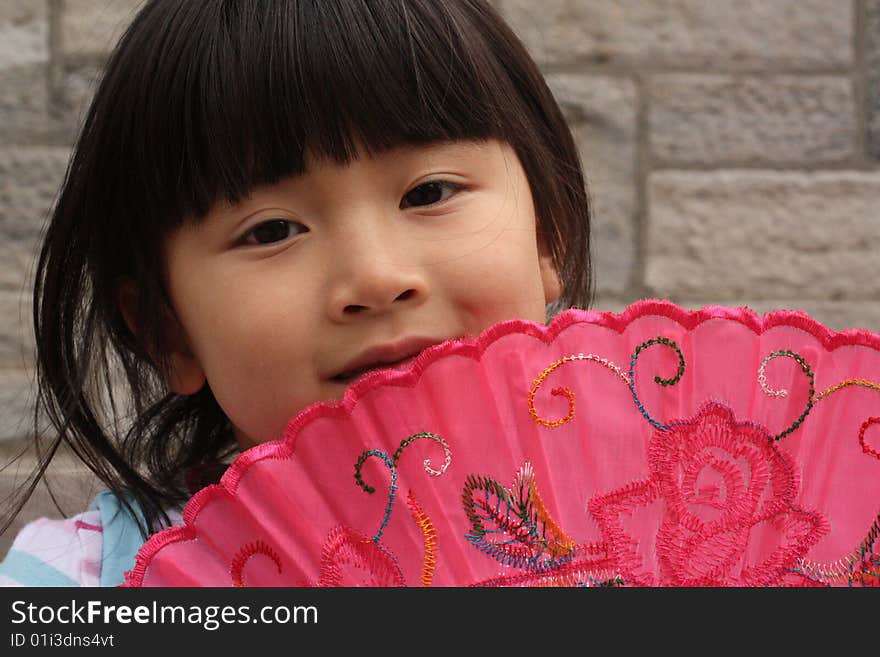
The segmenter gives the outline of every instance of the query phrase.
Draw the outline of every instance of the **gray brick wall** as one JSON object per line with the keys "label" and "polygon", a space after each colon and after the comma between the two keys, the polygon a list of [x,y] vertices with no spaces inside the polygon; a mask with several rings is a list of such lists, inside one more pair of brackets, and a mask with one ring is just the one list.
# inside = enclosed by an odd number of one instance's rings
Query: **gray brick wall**
{"label": "gray brick wall", "polygon": [[[880,287],[876,255],[880,239],[880,0],[493,0],[540,63],[569,120],[581,152],[595,204],[594,248],[599,308],[617,310],[643,296],[665,296],[690,307],[712,303],[750,305],[760,311],[783,307],[803,308],[833,328],[858,326],[880,331]],[[109,48],[127,24],[139,0],[1,0],[0,5],[0,405],[0,457],[5,463],[15,439],[27,437],[32,397],[28,286],[38,234],[62,179],[75,132]],[[69,466],[59,466],[57,476],[64,500],[76,511],[93,492],[92,481]],[[47,513],[58,514],[40,491],[19,522]],[[0,472],[0,500],[14,483],[13,475]],[[1,554],[12,535],[0,537]]]}
{"label": "gray brick wall", "polygon": [[497,5],[539,61],[577,134],[596,209],[594,257],[597,271],[597,308],[616,310],[643,296],[661,296],[691,307],[711,303],[751,306],[762,312],[777,308],[802,308],[833,328],[862,327],[880,331],[880,295],[875,281],[880,270],[875,257],[880,244],[880,0],[542,0],[496,0]]}

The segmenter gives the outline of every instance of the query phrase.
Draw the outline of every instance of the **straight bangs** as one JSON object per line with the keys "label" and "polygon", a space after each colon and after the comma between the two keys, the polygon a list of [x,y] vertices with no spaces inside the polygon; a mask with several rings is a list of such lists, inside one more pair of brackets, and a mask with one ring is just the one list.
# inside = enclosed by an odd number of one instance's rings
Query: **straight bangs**
{"label": "straight bangs", "polygon": [[[305,172],[306,154],[344,164],[364,153],[372,155],[403,144],[496,138],[510,141],[527,127],[512,125],[510,105],[517,102],[517,91],[470,14],[482,11],[466,2],[437,2],[433,0],[388,0],[343,2],[271,0],[255,2],[204,0],[170,0],[151,4],[137,19],[119,48],[130,84],[114,99],[127,105],[119,113],[136,110],[142,113],[140,132],[129,131],[119,149],[126,176],[126,206],[150,211],[144,220],[167,231],[183,220],[203,217],[217,201],[240,202],[256,186]],[[132,59],[124,53],[139,53],[141,70],[131,74]],[[163,21],[159,29],[139,29],[138,22]],[[141,181],[140,190],[133,189],[132,181]]]}

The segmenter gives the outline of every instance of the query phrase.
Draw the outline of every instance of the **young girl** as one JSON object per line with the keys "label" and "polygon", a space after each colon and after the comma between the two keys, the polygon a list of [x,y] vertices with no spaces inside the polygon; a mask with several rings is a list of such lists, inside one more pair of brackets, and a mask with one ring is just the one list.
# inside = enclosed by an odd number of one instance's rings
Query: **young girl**
{"label": "young girl", "polygon": [[[22,529],[0,569],[0,583],[31,585],[118,585],[150,532],[180,521],[179,510],[195,490],[217,479],[235,452],[280,436],[288,419],[313,402],[339,398],[355,378],[376,367],[401,367],[422,349],[448,339],[476,335],[497,321],[515,318],[546,322],[548,303],[557,308],[589,305],[589,210],[579,159],[569,130],[541,75],[517,38],[485,0],[149,0],[116,46],[90,109],[40,253],[34,297],[40,406],[56,430],[31,481],[35,485],[60,443],[65,442],[108,487],[84,513],[66,520],[37,520]],[[31,485],[9,511],[5,529],[31,493]]]}

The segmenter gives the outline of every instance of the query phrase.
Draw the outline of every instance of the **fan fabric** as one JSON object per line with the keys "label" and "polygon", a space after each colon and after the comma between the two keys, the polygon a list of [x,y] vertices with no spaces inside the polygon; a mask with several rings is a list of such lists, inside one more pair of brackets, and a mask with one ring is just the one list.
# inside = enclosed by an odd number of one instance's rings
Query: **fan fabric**
{"label": "fan fabric", "polygon": [[126,586],[751,586],[876,585],[880,580],[880,335],[860,330],[833,332],[800,311],[778,311],[761,316],[746,308],[709,307],[689,312],[667,301],[644,300],[620,314],[578,310],[564,311],[547,327],[523,320],[498,323],[476,339],[451,341],[424,351],[408,369],[375,371],[355,383],[340,401],[315,404],[290,421],[283,439],[258,445],[239,456],[218,484],[203,489],[186,505],[184,526],[163,531],[147,540],[126,580]]}

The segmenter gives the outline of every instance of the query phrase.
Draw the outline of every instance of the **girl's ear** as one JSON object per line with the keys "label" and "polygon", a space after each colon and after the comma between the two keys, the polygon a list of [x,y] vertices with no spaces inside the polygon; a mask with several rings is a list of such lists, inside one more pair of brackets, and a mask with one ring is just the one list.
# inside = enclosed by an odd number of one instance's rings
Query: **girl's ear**
{"label": "girl's ear", "polygon": [[[163,333],[170,352],[167,356],[168,369],[165,373],[168,389],[178,395],[192,395],[202,389],[206,381],[206,376],[198,360],[189,347],[183,328],[168,308],[162,308]],[[135,337],[139,336],[140,332],[137,320],[137,311],[138,293],[133,281],[126,279],[119,284],[117,294],[120,310],[129,329]],[[155,363],[160,361],[151,353]]]}
{"label": "girl's ear", "polygon": [[540,272],[542,280],[545,299],[545,305],[555,302],[561,296],[561,282],[549,248],[544,238],[539,229],[537,238]]}

